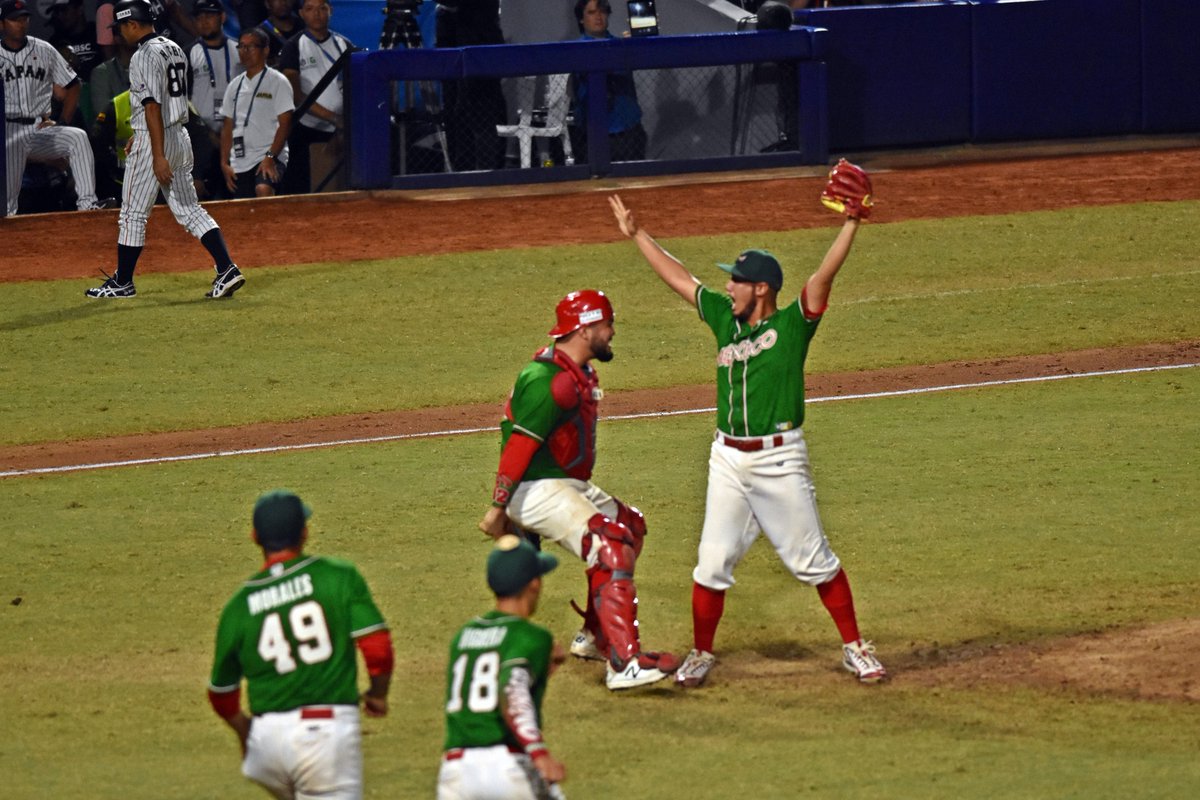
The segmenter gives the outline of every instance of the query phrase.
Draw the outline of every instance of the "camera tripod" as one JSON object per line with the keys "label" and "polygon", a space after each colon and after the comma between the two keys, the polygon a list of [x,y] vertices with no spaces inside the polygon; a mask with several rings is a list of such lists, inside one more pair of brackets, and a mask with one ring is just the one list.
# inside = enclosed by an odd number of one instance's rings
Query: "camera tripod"
{"label": "camera tripod", "polygon": [[[434,81],[404,81],[402,104],[397,93],[393,94],[391,120],[398,130],[399,174],[407,174],[408,144],[408,126],[410,122],[422,121],[431,123],[443,157],[445,172],[453,172],[450,158],[438,87]],[[424,0],[388,0],[383,13],[385,17],[379,44],[380,50],[391,50],[399,46],[405,49],[420,49],[422,45],[421,32],[414,12]],[[423,111],[417,111],[417,91],[419,87]]]}

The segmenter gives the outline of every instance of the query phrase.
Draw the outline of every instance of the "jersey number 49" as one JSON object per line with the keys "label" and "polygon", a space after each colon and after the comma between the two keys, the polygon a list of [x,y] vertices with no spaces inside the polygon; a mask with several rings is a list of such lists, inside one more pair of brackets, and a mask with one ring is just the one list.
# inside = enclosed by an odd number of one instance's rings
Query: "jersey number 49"
{"label": "jersey number 49", "polygon": [[287,621],[292,637],[297,643],[295,654],[292,649],[291,641],[285,632],[283,619],[278,612],[271,613],[263,621],[257,648],[259,656],[265,661],[274,663],[277,673],[281,675],[294,671],[297,667],[295,655],[304,663],[309,665],[328,660],[334,651],[322,606],[314,600],[294,605],[287,613]]}

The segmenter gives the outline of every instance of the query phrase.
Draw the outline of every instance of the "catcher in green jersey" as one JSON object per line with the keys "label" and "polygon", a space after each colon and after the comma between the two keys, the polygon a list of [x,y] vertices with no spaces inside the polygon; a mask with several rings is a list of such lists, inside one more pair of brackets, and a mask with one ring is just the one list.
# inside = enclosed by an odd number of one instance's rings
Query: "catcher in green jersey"
{"label": "catcher in green jersey", "polygon": [[[253,540],[261,547],[265,564],[231,597],[220,617],[209,689],[210,704],[236,733],[243,751],[242,773],[278,798],[332,798],[354,800],[363,796],[359,701],[368,716],[384,717],[394,658],[389,632],[362,576],[350,562],[303,553],[311,511],[294,493],[278,490],[261,495],[253,510]],[[359,698],[355,645],[363,655],[370,681],[370,688]],[[240,685],[246,679],[251,717],[241,710]]]}
{"label": "catcher in green jersey", "polygon": [[524,530],[559,543],[587,563],[588,593],[583,627],[572,642],[571,653],[580,658],[606,661],[606,686],[613,691],[649,684],[664,679],[679,666],[674,654],[642,651],[636,617],[637,593],[633,579],[634,567],[646,534],[645,520],[638,509],[621,502],[590,482],[594,464],[598,402],[602,395],[592,360],[607,362],[613,358],[614,315],[611,303],[602,291],[585,290],[569,293],[556,307],[557,323],[549,333],[555,343],[538,351],[518,376],[501,423],[502,451],[491,505],[478,527],[496,539],[511,530],[510,520]]}
{"label": "catcher in green jersey", "polygon": [[456,633],[450,645],[447,677],[445,750],[438,777],[437,800],[541,800],[564,797],[558,784],[565,779],[565,766],[550,755],[541,730],[541,706],[551,672],[566,658],[549,631],[528,620],[536,612],[544,575],[558,566],[555,556],[537,551],[528,541],[509,533],[498,538],[487,560],[487,582],[496,597],[495,609],[471,620]]}
{"label": "catcher in green jersey", "polygon": [[746,250],[733,263],[717,265],[731,275],[722,294],[705,286],[639,226],[633,214],[616,195],[609,200],[621,232],[632,239],[658,276],[697,310],[716,338],[717,394],[717,429],[710,453],[705,517],[698,549],[692,599],[694,646],[675,675],[677,683],[688,687],[702,685],[714,664],[713,641],[724,607],[725,593],[734,583],[732,572],[762,531],[796,579],[816,587],[843,640],[843,666],[865,684],[881,681],[888,674],[874,654],[875,647],[860,636],[849,582],[824,533],[818,513],[807,448],[801,427],[804,419],[804,363],[811,340],[826,309],[833,281],[849,254],[861,221],[869,215],[872,202],[870,178],[862,169],[843,160],[832,171],[821,200],[847,218],[820,265],[804,285],[799,298],[781,306],[777,303],[784,276],[778,261],[764,250]]}

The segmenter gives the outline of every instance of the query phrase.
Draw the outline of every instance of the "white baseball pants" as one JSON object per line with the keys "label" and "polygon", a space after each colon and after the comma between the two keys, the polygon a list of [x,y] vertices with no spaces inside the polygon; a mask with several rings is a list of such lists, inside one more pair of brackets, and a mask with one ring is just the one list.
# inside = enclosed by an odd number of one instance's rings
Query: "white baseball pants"
{"label": "white baseball pants", "polygon": [[337,705],[333,706],[311,706],[284,712],[262,714],[253,718],[242,768],[243,775],[262,786],[278,800],[359,800],[363,797],[360,718],[357,706]]}
{"label": "white baseball pants", "polygon": [[149,134],[144,131],[135,131],[132,148],[126,161],[119,225],[118,244],[139,247],[144,245],[146,223],[161,188],[165,194],[168,205],[178,223],[198,239],[218,225],[200,205],[192,179],[193,158],[190,138],[183,125],[173,125],[164,130],[164,154],[170,165],[173,174],[169,186],[161,187],[153,170],[153,159]]}
{"label": "white baseball pants", "polygon": [[437,800],[560,800],[565,797],[558,786],[547,786],[526,754],[512,753],[504,744],[492,747],[469,748],[452,751],[443,758],[438,776]]}
{"label": "white baseball pants", "polygon": [[7,216],[17,214],[19,194],[27,161],[42,163],[66,158],[75,182],[78,210],[89,210],[97,207],[94,160],[87,134],[81,129],[60,125],[38,128],[36,124],[23,124],[6,121]]}
{"label": "white baseball pants", "polygon": [[[584,537],[593,535],[588,532],[588,522],[597,512],[616,520],[617,505],[614,499],[604,491],[589,482],[575,479],[551,479],[547,478],[520,483],[512,495],[507,511],[509,518],[521,528],[531,531],[568,549],[577,557],[582,558]],[[593,544],[589,549],[587,564],[589,568],[595,565],[600,549]]]}
{"label": "white baseball pants", "polygon": [[801,430],[787,432],[785,444],[753,452],[742,452],[715,440],[711,446],[705,515],[693,577],[696,583],[713,590],[724,591],[734,585],[733,571],[761,532],[765,534],[788,570],[800,581],[814,586],[832,580],[842,566],[827,541],[819,517],[806,444]]}

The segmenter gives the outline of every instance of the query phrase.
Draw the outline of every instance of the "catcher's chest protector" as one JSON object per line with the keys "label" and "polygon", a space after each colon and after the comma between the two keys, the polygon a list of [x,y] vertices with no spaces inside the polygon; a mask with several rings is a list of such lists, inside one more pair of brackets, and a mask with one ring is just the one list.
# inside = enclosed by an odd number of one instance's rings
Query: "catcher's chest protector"
{"label": "catcher's chest protector", "polygon": [[570,477],[580,480],[590,480],[595,461],[596,424],[598,416],[598,401],[601,396],[597,373],[589,366],[581,366],[555,350],[539,354],[538,359],[549,361],[563,370],[552,379],[552,390],[555,402],[564,412],[560,422],[546,439],[545,445],[554,459]]}

